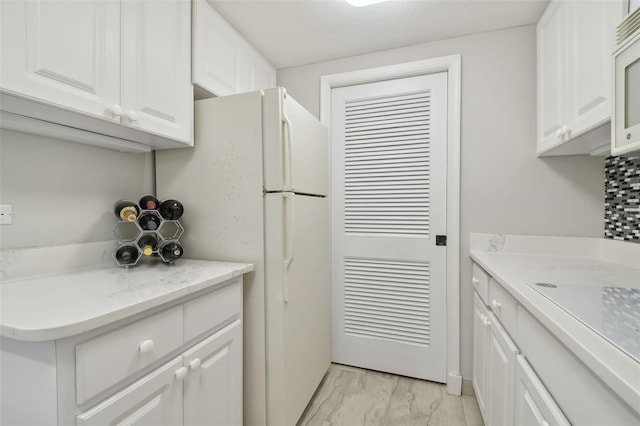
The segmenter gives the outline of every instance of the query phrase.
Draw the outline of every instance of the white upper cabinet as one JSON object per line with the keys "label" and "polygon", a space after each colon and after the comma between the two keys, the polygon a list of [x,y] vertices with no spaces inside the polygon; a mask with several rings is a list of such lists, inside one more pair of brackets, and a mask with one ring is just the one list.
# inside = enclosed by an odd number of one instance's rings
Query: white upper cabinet
{"label": "white upper cabinet", "polygon": [[192,139],[193,107],[193,96],[190,74],[191,11],[188,2],[179,0],[171,1],[123,1],[122,28],[123,39],[122,48],[122,92],[123,124],[166,136],[178,140],[190,143]]}
{"label": "white upper cabinet", "polygon": [[2,76],[1,84],[3,89],[107,119],[117,120],[107,113],[109,106],[120,103],[120,17],[121,7],[120,2],[93,0],[80,2],[28,1],[12,1],[2,2]]}
{"label": "white upper cabinet", "polygon": [[605,154],[610,141],[611,100],[612,93],[611,56],[613,51],[615,27],[624,13],[624,0],[607,1],[601,0],[589,2],[552,1],[538,24],[537,30],[538,52],[538,125],[538,138],[537,151],[539,155],[563,155],[601,153],[603,146]]}
{"label": "white upper cabinet", "polygon": [[196,97],[201,99],[213,96],[222,96],[244,92],[275,87],[276,83],[276,69],[214,10],[212,6],[204,0],[193,0],[193,62],[192,73],[193,83],[196,87]]}
{"label": "white upper cabinet", "polygon": [[550,4],[538,25],[537,32],[537,61],[538,124],[538,153],[560,141],[563,124],[566,97],[561,96],[567,66],[566,62],[565,49],[567,32],[564,24],[567,11],[567,3],[557,1]]}
{"label": "white upper cabinet", "polygon": [[145,144],[156,149],[192,145],[193,93],[190,78],[191,7],[189,2],[178,0],[151,2],[136,0],[111,1],[95,0],[72,1],[62,0],[27,0],[0,2],[2,50],[2,127],[40,134],[54,134],[84,132],[81,136],[69,135],[68,139],[115,149],[141,151]]}

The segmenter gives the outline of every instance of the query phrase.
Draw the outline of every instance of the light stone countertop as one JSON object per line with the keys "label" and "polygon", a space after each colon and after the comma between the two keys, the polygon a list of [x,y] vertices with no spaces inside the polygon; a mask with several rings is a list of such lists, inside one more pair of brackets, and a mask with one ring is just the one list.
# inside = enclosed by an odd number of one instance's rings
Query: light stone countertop
{"label": "light stone countertop", "polygon": [[[161,262],[149,262],[126,269],[107,261],[97,265],[79,267],[36,276],[22,276],[6,280],[13,274],[7,272],[0,286],[0,335],[14,339],[26,341],[39,341],[60,339],[88,331],[165,304],[204,289],[211,288],[253,270],[252,264],[181,259],[173,264],[165,264]],[[11,259],[16,258],[15,252],[11,251]]]}
{"label": "light stone countertop", "polygon": [[631,406],[640,411],[640,363],[590,327],[528,284],[538,282],[591,286],[610,286],[640,289],[640,245],[629,243],[616,243],[593,238],[566,238],[550,237],[545,241],[543,237],[509,236],[494,236],[482,234],[472,234],[470,247],[471,258],[486,271],[575,355],[582,361],[617,394]]}

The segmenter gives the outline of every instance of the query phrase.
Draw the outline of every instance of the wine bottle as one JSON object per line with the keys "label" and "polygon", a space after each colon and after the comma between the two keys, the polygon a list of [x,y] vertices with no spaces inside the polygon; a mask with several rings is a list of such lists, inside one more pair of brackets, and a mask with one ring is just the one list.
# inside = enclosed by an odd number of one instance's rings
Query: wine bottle
{"label": "wine bottle", "polygon": [[138,223],[143,230],[156,230],[160,226],[161,220],[156,214],[150,213],[142,213],[138,219]]}
{"label": "wine bottle", "polygon": [[119,247],[118,247],[115,253],[115,259],[119,266],[127,266],[134,265],[137,261],[140,255],[138,248],[132,244],[125,244]]}
{"label": "wine bottle", "polygon": [[114,206],[114,210],[116,217],[120,220],[131,222],[135,222],[138,216],[139,211],[138,208],[134,202],[125,200],[119,200]]}
{"label": "wine bottle", "polygon": [[170,240],[163,243],[159,249],[160,255],[164,261],[169,263],[177,260],[182,256],[184,252],[182,247],[179,242]]}
{"label": "wine bottle", "polygon": [[148,194],[140,197],[139,201],[139,205],[141,209],[146,210],[157,210],[159,205],[159,201],[155,196]]}
{"label": "wine bottle", "polygon": [[155,251],[156,251],[158,243],[158,239],[155,233],[144,233],[138,240],[138,246],[142,251],[143,254],[149,256]]}
{"label": "wine bottle", "polygon": [[170,220],[177,220],[184,214],[184,209],[183,204],[176,200],[170,199],[164,201],[160,204],[159,211],[160,215],[165,219]]}

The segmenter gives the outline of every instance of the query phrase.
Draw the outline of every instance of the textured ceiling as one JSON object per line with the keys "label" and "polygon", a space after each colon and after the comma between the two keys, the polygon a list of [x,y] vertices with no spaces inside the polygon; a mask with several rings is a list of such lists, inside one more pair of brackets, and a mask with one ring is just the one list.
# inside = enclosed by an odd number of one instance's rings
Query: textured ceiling
{"label": "textured ceiling", "polygon": [[505,28],[537,23],[549,0],[398,0],[360,8],[354,7],[341,0],[208,0],[221,15],[270,61],[278,69],[411,45],[419,43]]}

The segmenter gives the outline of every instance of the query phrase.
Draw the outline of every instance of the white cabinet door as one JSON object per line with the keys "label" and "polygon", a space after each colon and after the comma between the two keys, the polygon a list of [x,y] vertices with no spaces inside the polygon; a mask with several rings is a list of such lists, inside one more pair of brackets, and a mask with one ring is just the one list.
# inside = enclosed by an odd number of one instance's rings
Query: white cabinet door
{"label": "white cabinet door", "polygon": [[565,104],[564,87],[566,76],[566,56],[567,30],[566,23],[567,6],[565,2],[556,1],[551,3],[538,23],[537,32],[537,52],[538,114],[538,152],[562,141],[562,128],[565,122]]}
{"label": "white cabinet door", "polygon": [[205,91],[198,91],[198,98],[212,97],[210,94],[221,96],[275,87],[276,83],[276,69],[232,27],[204,0],[195,0],[193,12],[193,83]]}
{"label": "white cabinet door", "polygon": [[32,1],[0,1],[2,62],[1,69],[3,89],[103,118],[120,121],[107,110],[120,102],[120,2],[99,0],[69,1],[36,0]]}
{"label": "white cabinet door", "polygon": [[640,8],[640,0],[628,0],[627,13],[629,14]]}
{"label": "white cabinet door", "polygon": [[216,425],[242,425],[242,381],[242,324],[241,320],[236,320],[183,354],[185,365],[190,371],[185,382],[184,397],[184,422],[185,426]]}
{"label": "white cabinet door", "polygon": [[[621,19],[624,10],[622,0],[583,2],[573,2],[553,0],[538,23],[537,30],[537,94],[538,98],[537,113],[537,153],[549,155],[589,154],[607,146],[608,133],[603,126],[611,119],[611,57],[616,23]],[[575,139],[588,134],[585,138]]]}
{"label": "white cabinet door", "polygon": [[123,69],[122,92],[123,124],[184,141],[191,142],[193,107],[193,90],[190,83],[190,35],[191,11],[189,2],[178,0],[153,1],[123,1],[122,25],[123,41],[122,47]]}
{"label": "white cabinet door", "polygon": [[489,413],[489,391],[488,387],[489,371],[488,357],[490,330],[490,322],[488,309],[483,303],[478,294],[474,292],[473,340],[473,385],[476,398],[480,409],[484,419],[485,424],[490,424]]}
{"label": "white cabinet door", "polygon": [[239,84],[238,80],[240,59],[239,37],[233,28],[204,0],[194,0],[193,20],[194,24],[193,33],[193,83],[201,87],[214,95],[221,96],[237,93]]}
{"label": "white cabinet door", "polygon": [[513,425],[514,399],[513,392],[515,376],[515,369],[516,357],[518,350],[514,343],[494,315],[490,313],[490,331],[488,353],[489,360],[487,393],[491,395],[489,403],[489,411],[492,425]]}
{"label": "white cabinet door", "polygon": [[516,378],[515,389],[515,403],[514,424],[522,426],[560,425],[564,426],[570,424],[562,412],[544,387],[540,380],[528,364],[522,355],[517,355],[516,360],[516,367],[515,374]]}
{"label": "white cabinet door", "polygon": [[175,374],[182,368],[182,357],[178,357],[167,363],[113,396],[94,407],[78,415],[76,419],[76,426],[100,425],[115,424],[161,426],[173,426],[183,424],[183,388],[182,383]]}
{"label": "white cabinet door", "polygon": [[611,55],[613,51],[615,27],[621,16],[622,4],[618,1],[592,1],[590,2],[567,2],[568,18],[569,41],[567,54],[569,54],[567,87],[568,91],[567,129],[569,133],[567,137],[587,131],[604,123],[611,118],[611,99],[612,93],[611,64]]}
{"label": "white cabinet door", "polygon": [[272,88],[276,86],[276,80],[275,69],[254,49],[249,45],[245,43],[245,48],[241,49],[240,56],[240,63],[239,67],[240,71],[238,92],[242,92],[249,91]]}

